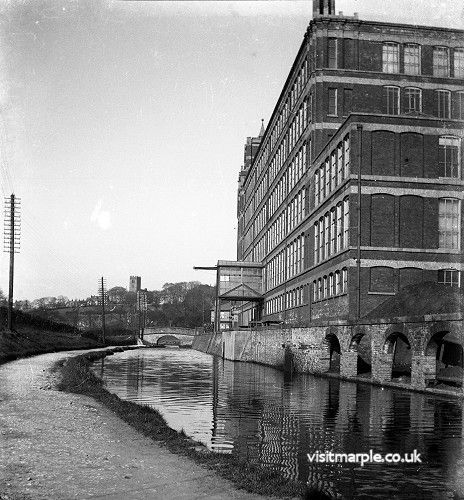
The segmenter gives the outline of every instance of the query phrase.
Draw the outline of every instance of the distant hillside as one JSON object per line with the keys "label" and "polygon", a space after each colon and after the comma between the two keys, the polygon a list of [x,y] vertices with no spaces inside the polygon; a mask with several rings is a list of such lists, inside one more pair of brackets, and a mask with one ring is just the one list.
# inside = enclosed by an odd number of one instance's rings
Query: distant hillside
{"label": "distant hillside", "polygon": [[436,314],[455,313],[462,312],[464,304],[464,290],[457,287],[453,287],[433,282],[425,282],[408,286],[400,290],[395,296],[388,299],[364,317],[367,319],[376,319],[409,316],[420,316]]}

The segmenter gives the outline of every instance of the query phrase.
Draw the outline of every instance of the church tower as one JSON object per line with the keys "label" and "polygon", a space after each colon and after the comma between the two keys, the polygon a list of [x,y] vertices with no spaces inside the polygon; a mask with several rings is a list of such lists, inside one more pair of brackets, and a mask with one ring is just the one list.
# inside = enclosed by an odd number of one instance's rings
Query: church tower
{"label": "church tower", "polygon": [[313,0],[313,16],[314,18],[318,17],[335,15],[335,0]]}

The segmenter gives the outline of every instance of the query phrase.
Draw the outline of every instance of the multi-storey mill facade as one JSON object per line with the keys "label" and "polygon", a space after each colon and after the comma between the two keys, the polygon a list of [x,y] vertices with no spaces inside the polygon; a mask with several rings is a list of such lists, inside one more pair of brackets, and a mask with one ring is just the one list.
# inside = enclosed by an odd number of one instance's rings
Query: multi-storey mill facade
{"label": "multi-storey mill facade", "polygon": [[262,270],[262,300],[241,304],[240,325],[256,320],[304,324],[323,320],[360,318],[407,285],[430,281],[460,286],[463,266],[462,241],[462,136],[464,113],[464,31],[440,28],[367,21],[335,14],[334,0],[314,0],[314,14],[267,127],[257,138],[249,138],[245,150],[245,164],[239,176],[237,261],[257,264]]}

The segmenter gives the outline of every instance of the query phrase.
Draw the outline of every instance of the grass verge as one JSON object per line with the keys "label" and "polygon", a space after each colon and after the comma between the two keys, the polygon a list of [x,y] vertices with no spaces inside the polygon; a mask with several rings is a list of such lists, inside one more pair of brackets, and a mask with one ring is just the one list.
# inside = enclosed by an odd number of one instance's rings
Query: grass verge
{"label": "grass verge", "polygon": [[[68,350],[89,349],[101,347],[106,347],[96,339],[83,336],[76,332],[58,331],[42,329],[35,326],[21,325],[14,331],[10,331],[6,330],[0,331],[0,364],[20,358],[28,357],[34,355]],[[114,345],[133,344],[135,339],[125,336],[115,336],[107,338],[107,345]]]}
{"label": "grass verge", "polygon": [[186,436],[183,432],[177,432],[169,427],[160,413],[152,408],[125,401],[105,389],[102,380],[95,376],[90,369],[91,362],[115,351],[109,350],[90,353],[72,358],[64,362],[58,362],[54,369],[61,372],[61,381],[58,387],[61,390],[90,396],[103,404],[138,431],[177,454],[185,456],[206,467],[215,471],[222,477],[234,483],[237,487],[253,493],[281,498],[302,498],[307,494],[305,484],[286,479],[277,472],[251,464],[233,455],[227,455],[211,452],[203,445]]}

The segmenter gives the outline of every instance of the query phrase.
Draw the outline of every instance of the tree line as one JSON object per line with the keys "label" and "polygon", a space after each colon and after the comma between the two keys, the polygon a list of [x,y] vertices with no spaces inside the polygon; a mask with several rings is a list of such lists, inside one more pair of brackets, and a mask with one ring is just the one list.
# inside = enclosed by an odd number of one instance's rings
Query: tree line
{"label": "tree line", "polygon": [[[200,327],[210,323],[211,311],[214,303],[215,287],[194,281],[192,282],[165,283],[161,290],[146,290],[147,306],[145,316],[146,326],[175,326],[189,328]],[[64,296],[60,295],[56,297],[45,297],[31,301],[15,301],[15,309],[25,311],[45,319],[71,325],[82,330],[91,330],[101,326],[101,307],[98,296],[91,296],[85,299],[77,300],[71,300]],[[120,329],[137,329],[139,322],[139,314],[137,306],[137,294],[121,286],[116,286],[108,290],[105,301],[106,307],[105,323],[111,328]],[[4,299],[0,291],[0,303]]]}

